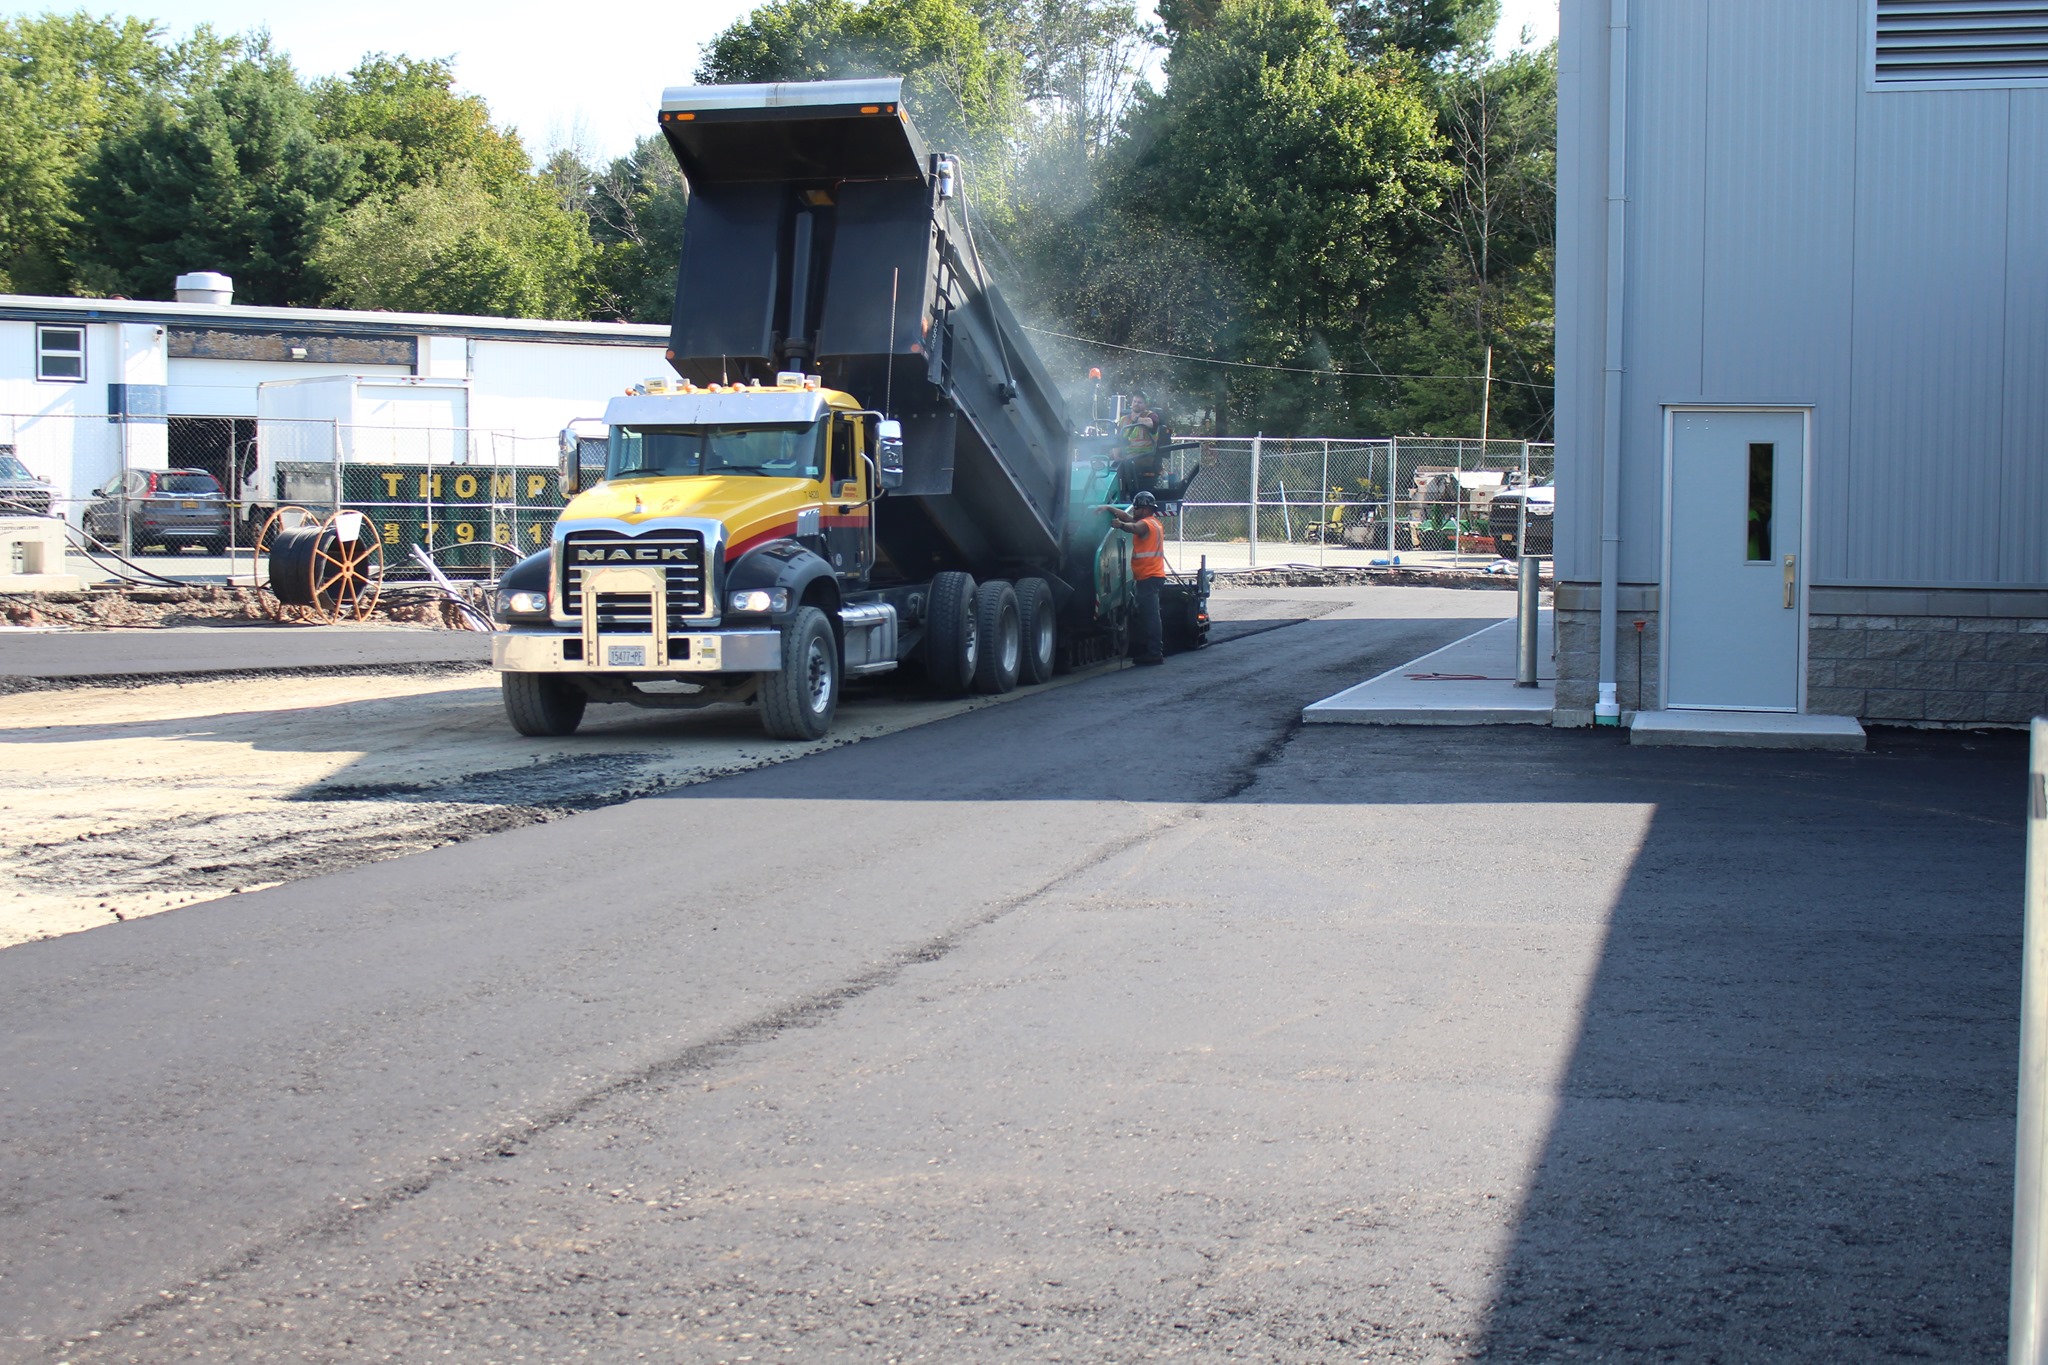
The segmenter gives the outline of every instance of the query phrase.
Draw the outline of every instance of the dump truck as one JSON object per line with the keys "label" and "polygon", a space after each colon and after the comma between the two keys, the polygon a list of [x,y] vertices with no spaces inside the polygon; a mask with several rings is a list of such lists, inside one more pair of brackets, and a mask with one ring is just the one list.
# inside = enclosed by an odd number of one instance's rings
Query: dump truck
{"label": "dump truck", "polygon": [[[1105,506],[1129,493],[1109,451],[1078,449],[1063,399],[985,270],[974,240],[959,158],[925,148],[893,78],[667,89],[658,124],[691,190],[665,375],[609,400],[601,422],[563,432],[560,477],[569,500],[546,548],[507,571],[498,588],[493,654],[512,726],[528,736],[573,733],[591,701],[666,708],[752,702],[770,736],[810,740],[828,732],[846,680],[904,669],[943,694],[999,693],[1126,650],[1134,596],[1127,537],[1113,532]],[[1166,612],[1183,647],[1206,630],[1206,573],[1178,585]]]}

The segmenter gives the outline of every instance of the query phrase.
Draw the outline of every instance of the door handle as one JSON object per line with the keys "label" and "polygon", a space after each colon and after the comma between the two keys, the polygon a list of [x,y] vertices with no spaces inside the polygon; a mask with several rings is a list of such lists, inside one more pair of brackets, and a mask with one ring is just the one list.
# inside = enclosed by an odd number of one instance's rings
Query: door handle
{"label": "door handle", "polygon": [[1783,583],[1784,589],[1783,607],[1788,610],[1796,608],[1797,587],[1796,568],[1796,555],[1786,554],[1783,559],[1784,573]]}

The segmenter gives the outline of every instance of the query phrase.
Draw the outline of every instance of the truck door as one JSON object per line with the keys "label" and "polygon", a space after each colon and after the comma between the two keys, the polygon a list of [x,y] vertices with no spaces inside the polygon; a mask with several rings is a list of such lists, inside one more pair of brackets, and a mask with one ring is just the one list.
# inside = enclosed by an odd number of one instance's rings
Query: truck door
{"label": "truck door", "polygon": [[868,448],[867,422],[861,417],[835,413],[831,419],[827,480],[828,499],[822,510],[827,554],[841,580],[864,583],[873,561],[871,526],[872,509],[868,501],[868,468],[864,456]]}

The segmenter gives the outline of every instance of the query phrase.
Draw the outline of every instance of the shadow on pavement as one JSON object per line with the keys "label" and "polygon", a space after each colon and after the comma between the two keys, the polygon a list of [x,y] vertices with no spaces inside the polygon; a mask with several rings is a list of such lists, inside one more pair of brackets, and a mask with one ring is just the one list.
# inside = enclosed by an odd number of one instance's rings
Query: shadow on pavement
{"label": "shadow on pavement", "polygon": [[2016,1085],[2024,736],[1928,736],[1878,731],[1872,754],[1828,759],[1717,755],[1647,761],[1688,781],[1663,795],[1658,816],[1614,907],[1577,1043],[1485,1332],[1483,1358],[1726,1361],[1992,1360],[2004,1357]]}

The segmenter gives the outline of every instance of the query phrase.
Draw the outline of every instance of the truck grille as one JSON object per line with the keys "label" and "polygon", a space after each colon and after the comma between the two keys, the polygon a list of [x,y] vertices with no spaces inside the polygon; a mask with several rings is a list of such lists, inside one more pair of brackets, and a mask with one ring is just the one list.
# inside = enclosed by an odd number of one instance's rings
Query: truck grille
{"label": "truck grille", "polygon": [[25,513],[40,516],[49,514],[52,496],[48,490],[32,488],[0,488],[0,515]]}
{"label": "truck grille", "polygon": [[[705,617],[708,585],[702,536],[694,530],[660,529],[633,536],[606,531],[571,532],[566,536],[560,567],[560,600],[563,611],[573,617],[582,614],[582,575],[585,564],[630,564],[662,567],[667,583],[668,631],[678,632],[691,620]],[[607,633],[651,633],[651,607],[646,594],[601,592],[596,603],[599,629]]]}

